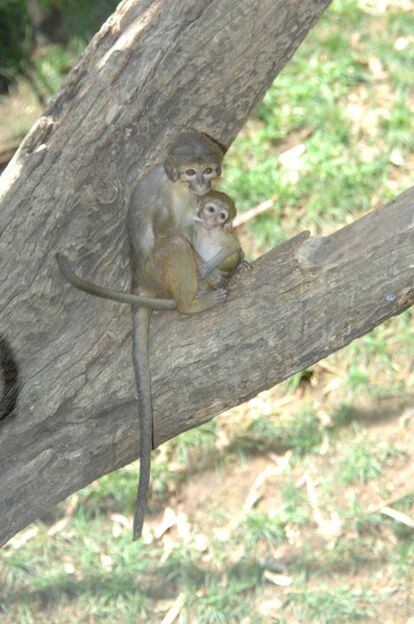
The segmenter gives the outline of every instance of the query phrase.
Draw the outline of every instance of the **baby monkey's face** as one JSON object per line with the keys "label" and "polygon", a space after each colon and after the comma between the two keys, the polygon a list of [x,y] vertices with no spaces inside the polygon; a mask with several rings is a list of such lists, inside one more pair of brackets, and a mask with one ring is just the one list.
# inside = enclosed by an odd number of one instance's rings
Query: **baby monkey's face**
{"label": "baby monkey's face", "polygon": [[223,227],[228,220],[229,216],[228,209],[219,202],[210,200],[202,204],[199,209],[198,214],[199,219],[198,220],[202,223],[203,227],[209,230],[213,229],[217,227]]}
{"label": "baby monkey's face", "polygon": [[236,208],[232,199],[227,195],[218,191],[212,191],[205,196],[198,199],[197,203],[195,220],[199,222],[205,229],[210,230],[217,228],[221,228],[231,232],[232,228],[232,221],[236,214]]}

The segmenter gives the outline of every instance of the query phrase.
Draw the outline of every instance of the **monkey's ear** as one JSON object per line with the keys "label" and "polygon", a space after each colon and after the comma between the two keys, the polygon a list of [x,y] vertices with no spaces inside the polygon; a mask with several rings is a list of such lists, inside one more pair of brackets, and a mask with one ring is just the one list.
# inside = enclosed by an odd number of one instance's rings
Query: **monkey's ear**
{"label": "monkey's ear", "polygon": [[164,169],[166,174],[171,181],[175,182],[179,179],[180,175],[178,170],[174,167],[170,166],[168,162],[164,162]]}

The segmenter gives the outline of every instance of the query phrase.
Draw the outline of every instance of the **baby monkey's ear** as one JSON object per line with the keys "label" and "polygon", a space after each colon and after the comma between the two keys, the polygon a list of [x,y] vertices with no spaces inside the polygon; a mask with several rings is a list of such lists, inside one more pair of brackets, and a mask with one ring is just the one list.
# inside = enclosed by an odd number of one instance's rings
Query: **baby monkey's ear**
{"label": "baby monkey's ear", "polygon": [[234,221],[230,218],[224,223],[223,227],[224,231],[230,233],[234,231],[233,222]]}

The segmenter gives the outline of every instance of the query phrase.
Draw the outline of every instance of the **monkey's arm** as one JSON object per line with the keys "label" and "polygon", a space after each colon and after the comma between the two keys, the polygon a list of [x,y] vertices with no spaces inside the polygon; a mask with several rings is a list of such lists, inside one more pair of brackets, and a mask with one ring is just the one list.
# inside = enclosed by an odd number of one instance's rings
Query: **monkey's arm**
{"label": "monkey's arm", "polygon": [[[227,259],[234,255],[237,252],[234,248],[229,251],[229,247],[222,249],[218,252],[211,258],[207,261],[203,261],[200,267],[199,271],[199,275],[201,279],[205,278],[215,269],[220,265]],[[238,262],[234,264],[237,266]]]}
{"label": "monkey's arm", "polygon": [[[219,288],[223,287],[223,280],[225,280],[227,276],[226,272],[221,270],[217,268],[213,268],[209,273],[207,281],[210,286],[214,288]],[[204,261],[200,254],[196,250],[193,246],[193,251],[197,264],[197,270],[199,278],[200,276],[200,268],[204,265]]]}
{"label": "monkey's arm", "polygon": [[55,256],[60,270],[63,275],[71,284],[77,288],[95,296],[123,303],[132,304],[145,305],[154,310],[176,310],[176,304],[174,300],[170,299],[161,299],[150,297],[137,295],[121,291],[117,291],[99,286],[91,282],[84,280],[77,275],[71,268],[68,261],[64,255],[56,252]]}

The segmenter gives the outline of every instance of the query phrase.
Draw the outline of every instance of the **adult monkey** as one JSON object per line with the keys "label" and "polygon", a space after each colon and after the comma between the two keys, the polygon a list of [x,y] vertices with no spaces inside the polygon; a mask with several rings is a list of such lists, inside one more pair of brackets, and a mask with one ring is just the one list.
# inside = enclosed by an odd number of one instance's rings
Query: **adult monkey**
{"label": "adult monkey", "polygon": [[141,536],[149,488],[151,457],[153,442],[151,386],[148,357],[149,324],[152,310],[175,309],[184,314],[201,312],[223,301],[227,293],[224,287],[209,291],[208,284],[199,290],[198,259],[189,241],[197,207],[196,199],[208,193],[219,176],[224,153],[221,147],[205,134],[193,130],[179,134],[169,147],[164,163],[156,165],[138,182],[131,197],[127,217],[127,228],[133,293],[126,293],[101,287],[81,279],[72,271],[65,257],[61,253],[56,253],[56,259],[63,276],[76,287],[96,296],[132,304],[133,344],[133,363],[138,395],[140,442],[140,473],[133,528],[133,540]]}
{"label": "adult monkey", "polygon": [[[197,263],[194,252],[187,238],[194,218],[194,195],[199,196],[207,194],[221,173],[221,167],[224,153],[221,147],[206,135],[195,131],[188,131],[178,135],[169,147],[164,163],[154,166],[136,185],[128,208],[127,229],[130,251],[132,290],[140,295],[173,299],[179,312],[189,314],[203,311],[224,300],[227,291],[220,289],[197,297],[198,287]],[[141,536],[149,488],[151,457],[153,437],[151,386],[148,356],[149,326],[152,308],[143,306],[132,306],[133,339],[133,362],[138,395],[138,404],[140,424],[140,472],[133,528],[133,540]]]}

